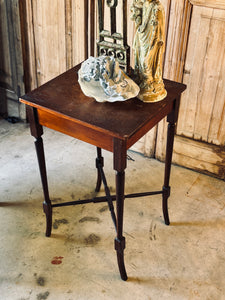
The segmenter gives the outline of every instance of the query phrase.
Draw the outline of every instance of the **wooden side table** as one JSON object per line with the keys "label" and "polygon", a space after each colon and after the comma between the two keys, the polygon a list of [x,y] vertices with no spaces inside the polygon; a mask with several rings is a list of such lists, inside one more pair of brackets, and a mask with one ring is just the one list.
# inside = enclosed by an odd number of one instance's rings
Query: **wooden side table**
{"label": "wooden side table", "polygon": [[[169,226],[168,203],[168,198],[170,194],[170,188],[169,184],[175,127],[178,117],[178,113],[181,93],[185,90],[186,86],[182,84],[167,80],[165,80],[165,85],[168,93],[167,98],[160,102],[148,104],[142,102],[136,98],[124,102],[108,103],[99,103],[83,94],[79,86],[77,73],[81,65],[78,65],[45,84],[22,97],[20,101],[26,104],[30,124],[31,134],[36,139],[35,143],[44,195],[44,201],[43,206],[47,221],[46,236],[51,236],[52,220],[52,209],[55,207],[93,202],[100,202],[107,201],[116,230],[115,246],[120,274],[123,280],[127,279],[124,261],[125,238],[123,236],[123,220],[124,198],[132,198],[158,194],[162,194],[162,204],[165,223]],[[99,191],[101,183],[103,182],[107,196],[52,205],[49,195],[44,152],[42,139],[43,131],[42,125],[96,146],[97,148],[97,157],[96,161],[97,173],[97,180],[96,191]],[[168,127],[167,146],[166,155],[164,185],[161,191],[148,192],[124,195],[125,174],[127,155],[127,150],[162,119],[165,117],[167,115]],[[100,150],[103,149],[113,152],[114,162],[114,168],[116,172],[116,195],[111,196],[107,184],[103,169],[103,158]],[[116,214],[114,211],[113,200],[116,200]]]}

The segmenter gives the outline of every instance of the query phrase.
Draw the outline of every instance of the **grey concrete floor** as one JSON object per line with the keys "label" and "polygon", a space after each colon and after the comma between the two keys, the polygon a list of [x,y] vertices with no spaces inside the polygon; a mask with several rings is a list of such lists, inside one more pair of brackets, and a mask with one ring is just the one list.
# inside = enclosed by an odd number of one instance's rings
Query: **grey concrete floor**
{"label": "grey concrete floor", "polygon": [[[170,226],[164,225],[161,208],[161,196],[156,196],[125,200],[124,234],[126,238],[125,261],[129,279],[126,283],[120,279],[114,247],[115,234],[113,224],[105,203],[85,205],[53,209],[53,232],[50,238],[45,238],[45,217],[42,210],[43,197],[33,141],[26,124],[10,124],[0,119],[0,226],[1,230],[0,241],[0,300],[13,299],[17,300],[34,299],[62,300],[87,299],[136,299],[140,300],[177,299],[225,299],[225,182],[176,166],[172,167],[171,180],[172,192],[169,202]],[[96,177],[95,161],[96,149],[92,146],[56,132],[46,129],[44,135],[50,194],[54,203],[93,196]],[[162,188],[164,165],[156,160],[146,158],[139,154],[129,151],[130,159],[126,171],[126,192],[157,190]],[[111,191],[115,193],[114,176],[111,153],[103,151],[105,159],[105,170]]]}

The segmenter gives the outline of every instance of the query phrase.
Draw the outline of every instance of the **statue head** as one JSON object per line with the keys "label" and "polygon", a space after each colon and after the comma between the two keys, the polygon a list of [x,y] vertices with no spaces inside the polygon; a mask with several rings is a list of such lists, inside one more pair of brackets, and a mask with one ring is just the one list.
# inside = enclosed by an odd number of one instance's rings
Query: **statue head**
{"label": "statue head", "polygon": [[130,10],[131,10],[131,20],[135,21],[135,23],[138,28],[139,24],[140,26],[142,22],[142,10],[144,2],[144,0],[133,0],[133,3]]}
{"label": "statue head", "polygon": [[138,9],[142,9],[143,5],[145,1],[146,0],[133,0],[133,2],[131,8],[134,7]]}

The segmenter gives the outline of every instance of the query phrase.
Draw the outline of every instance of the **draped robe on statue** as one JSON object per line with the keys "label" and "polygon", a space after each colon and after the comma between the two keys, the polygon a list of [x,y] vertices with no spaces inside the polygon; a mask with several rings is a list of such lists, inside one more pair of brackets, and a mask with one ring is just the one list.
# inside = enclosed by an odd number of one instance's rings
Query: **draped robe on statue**
{"label": "draped robe on statue", "polygon": [[137,24],[137,30],[135,36],[134,42],[135,60],[135,75],[137,76],[139,85],[141,89],[139,96],[140,99],[146,102],[152,102],[161,100],[166,97],[167,93],[164,87],[162,76],[162,70],[164,47],[165,32],[164,11],[163,7],[158,0],[145,0],[142,7],[141,24]]}

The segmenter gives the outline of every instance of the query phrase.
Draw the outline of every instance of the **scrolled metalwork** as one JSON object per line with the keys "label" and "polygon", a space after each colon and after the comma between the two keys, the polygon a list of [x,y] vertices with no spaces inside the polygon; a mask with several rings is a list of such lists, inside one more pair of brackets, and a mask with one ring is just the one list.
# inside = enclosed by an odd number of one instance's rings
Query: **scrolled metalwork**
{"label": "scrolled metalwork", "polygon": [[124,52],[121,51],[117,51],[116,55],[117,59],[121,60],[122,62],[125,58],[125,56]]}
{"label": "scrolled metalwork", "polygon": [[107,0],[107,5],[110,7],[115,7],[113,8],[117,7],[118,3],[118,0]]}
{"label": "scrolled metalwork", "polygon": [[110,30],[104,29],[104,21],[103,4],[103,0],[98,0],[99,27],[99,39],[97,42],[97,55],[99,56],[103,55],[108,56],[112,56],[117,59],[121,68],[128,73],[130,72],[130,48],[127,44],[127,0],[122,0],[122,32],[117,32],[117,28],[116,24],[118,20],[116,12],[118,9],[118,0],[106,0],[107,5],[110,9]]}
{"label": "scrolled metalwork", "polygon": [[108,50],[105,48],[100,48],[100,52],[99,50],[100,54],[101,55],[107,56],[108,54]]}
{"label": "scrolled metalwork", "polygon": [[108,56],[114,56],[112,57],[116,58],[116,54],[114,49],[108,49]]}

